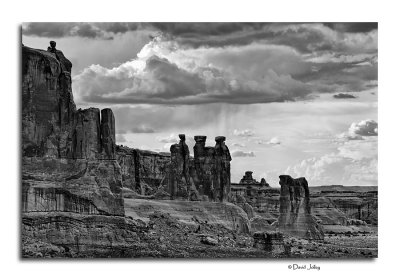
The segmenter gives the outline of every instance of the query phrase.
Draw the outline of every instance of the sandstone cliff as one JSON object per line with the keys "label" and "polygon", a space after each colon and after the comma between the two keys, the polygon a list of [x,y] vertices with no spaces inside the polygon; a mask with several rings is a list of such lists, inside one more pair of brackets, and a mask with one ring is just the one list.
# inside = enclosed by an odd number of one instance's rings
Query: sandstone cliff
{"label": "sandstone cliff", "polygon": [[42,211],[46,209],[58,211],[67,211],[113,215],[124,215],[121,187],[122,179],[120,167],[115,158],[115,121],[111,109],[100,110],[96,108],[82,109],[76,109],[71,88],[71,62],[65,57],[61,51],[55,49],[55,44],[47,51],[22,46],[22,148],[23,212]]}
{"label": "sandstone cliff", "polygon": [[130,148],[123,146],[116,146],[116,158],[121,168],[122,176],[122,183],[123,187],[132,190],[141,195],[154,195],[160,187],[167,189],[169,172],[169,167],[171,160],[171,156],[166,153],[158,153],[138,149]]}

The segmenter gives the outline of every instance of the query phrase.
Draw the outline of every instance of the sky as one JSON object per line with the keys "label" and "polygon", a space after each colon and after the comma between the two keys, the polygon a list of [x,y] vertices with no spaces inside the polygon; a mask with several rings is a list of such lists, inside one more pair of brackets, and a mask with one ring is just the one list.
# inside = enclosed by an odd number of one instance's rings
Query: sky
{"label": "sky", "polygon": [[56,40],[58,49],[72,62],[72,85],[75,103],[81,108],[95,107],[112,109],[116,118],[117,144],[160,152],[168,152],[171,144],[178,142],[178,134],[184,133],[193,156],[194,135],[207,135],[206,145],[215,146],[214,136],[224,135],[232,156],[231,168],[232,182],[238,182],[247,170],[253,171],[253,177],[259,181],[263,176],[270,185],[278,187],[279,175],[288,174],[294,177],[305,177],[311,186],[336,184],[345,185],[377,185],[378,139],[378,23],[24,23],[22,27],[22,42],[29,47],[46,49],[50,40]]}

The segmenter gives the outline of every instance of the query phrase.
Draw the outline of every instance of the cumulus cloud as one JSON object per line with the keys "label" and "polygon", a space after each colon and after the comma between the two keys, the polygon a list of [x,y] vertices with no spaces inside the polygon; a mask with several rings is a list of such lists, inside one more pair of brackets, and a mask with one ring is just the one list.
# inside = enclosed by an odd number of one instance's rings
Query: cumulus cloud
{"label": "cumulus cloud", "polygon": [[[290,101],[304,98],[312,90],[307,84],[296,80],[286,73],[279,74],[273,69],[263,64],[252,64],[260,70],[253,69],[253,78],[248,72],[245,77],[241,68],[245,68],[244,61],[252,56],[251,52],[243,52],[241,56],[245,58],[242,64],[238,62],[239,68],[231,60],[231,68],[225,67],[230,58],[226,54],[230,50],[198,50],[194,51],[176,50],[174,44],[170,42],[164,42],[160,39],[156,39],[143,48],[136,59],[124,63],[117,67],[110,69],[97,65],[92,65],[74,77],[73,82],[74,89],[81,101],[96,103],[131,104],[198,104],[221,103],[245,104]],[[259,71],[265,72],[260,78]],[[268,54],[273,57],[274,50]],[[236,50],[231,50],[233,56]]]}
{"label": "cumulus cloud", "polygon": [[236,150],[231,153],[232,158],[233,157],[255,157],[255,153],[252,151],[248,151],[248,152],[246,151]]}
{"label": "cumulus cloud", "polygon": [[349,134],[351,135],[370,136],[377,136],[378,134],[378,124],[376,121],[372,120],[363,120],[358,123],[352,123],[349,129]]}
{"label": "cumulus cloud", "polygon": [[[91,65],[74,78],[74,90],[82,102],[91,103],[128,104],[198,104],[223,103],[244,104],[295,101],[311,98],[310,94],[315,92],[360,91],[368,88],[372,81],[377,80],[377,31],[357,33],[342,32],[322,24],[215,24],[162,24],[147,24],[146,28],[162,30],[132,59],[113,68],[109,68],[98,65]],[[242,44],[228,43],[221,45],[215,44],[202,45],[189,44],[188,40],[199,40],[204,43],[213,36],[228,39],[237,38],[241,36],[254,38]],[[106,30],[124,30],[122,25]],[[269,35],[257,37],[258,32]],[[96,28],[104,29],[94,24]]]}
{"label": "cumulus cloud", "polygon": [[340,93],[338,94],[333,95],[334,98],[339,99],[350,99],[355,98],[357,97],[351,94],[344,93]]}
{"label": "cumulus cloud", "polygon": [[304,59],[299,53],[287,47],[255,44],[239,47],[184,49],[175,42],[167,41],[162,37],[157,37],[145,46],[138,54],[136,59],[129,61],[111,69],[97,65],[93,65],[87,68],[80,74],[74,77],[74,90],[83,101],[101,103],[136,104],[140,103],[153,104],[204,104],[217,102],[240,104],[262,103],[292,101],[304,99],[312,92],[332,92],[340,90],[357,91],[365,89],[369,81],[377,78],[377,67],[375,62],[371,65],[356,66],[352,64],[337,62],[320,63],[317,71],[313,70],[315,62],[310,62]]}
{"label": "cumulus cloud", "polygon": [[347,132],[341,133],[336,137],[340,140],[364,140],[369,137],[378,135],[378,124],[376,121],[367,119],[368,120],[363,120],[357,123],[356,122],[351,124]]}
{"label": "cumulus cloud", "polygon": [[347,142],[338,147],[337,151],[318,157],[314,157],[302,160],[301,162],[293,166],[287,168],[286,173],[298,177],[304,176],[313,185],[340,184],[365,185],[377,185],[377,144],[376,140],[367,141],[355,142]]}
{"label": "cumulus cloud", "polygon": [[255,132],[254,131],[249,129],[239,130],[235,129],[233,132],[234,135],[236,136],[245,137],[249,137],[255,135]]}

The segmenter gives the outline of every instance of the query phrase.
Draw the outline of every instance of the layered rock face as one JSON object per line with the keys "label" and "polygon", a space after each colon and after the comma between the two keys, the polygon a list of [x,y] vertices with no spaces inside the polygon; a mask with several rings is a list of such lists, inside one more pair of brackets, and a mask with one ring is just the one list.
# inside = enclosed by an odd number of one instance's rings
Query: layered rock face
{"label": "layered rock face", "polygon": [[[22,212],[68,211],[85,214],[91,213],[123,216],[124,212],[121,188],[121,173],[119,165],[116,161],[108,160],[103,160],[99,161],[78,159],[79,160],[51,159],[32,157],[24,157],[22,160]],[[87,207],[95,210],[86,211]]]}
{"label": "layered rock face", "polygon": [[125,203],[126,215],[135,219],[140,219],[147,222],[152,213],[159,211],[165,214],[169,214],[173,217],[186,224],[191,225],[196,225],[200,221],[206,222],[210,225],[221,225],[238,233],[250,233],[250,225],[246,213],[240,207],[228,202],[217,203],[204,201],[195,201],[167,200],[163,201],[157,200],[133,199],[125,199]]}
{"label": "layered rock face", "polygon": [[122,181],[120,166],[115,159],[115,121],[111,109],[100,110],[96,108],[77,110],[73,98],[71,86],[71,63],[60,51],[55,48],[55,41],[47,51],[22,46],[22,154],[23,202],[23,212],[42,211],[46,209],[50,211],[70,211],[89,214],[124,215],[121,187]]}
{"label": "layered rock face", "polygon": [[44,252],[39,248],[41,241],[55,248],[50,251],[51,255],[66,257],[123,257],[126,250],[133,250],[141,245],[141,240],[148,229],[144,223],[135,221],[122,217],[98,215],[83,215],[74,213],[60,212],[50,212],[46,215],[31,212],[23,215],[22,220],[23,244],[23,257],[43,257]]}
{"label": "layered rock face", "polygon": [[280,231],[289,235],[297,236],[302,238],[322,240],[323,238],[323,230],[318,224],[315,218],[311,215],[310,196],[307,182],[305,178],[294,179],[288,175],[279,175],[281,188],[280,199],[280,213],[277,226]]}
{"label": "layered rock face", "polygon": [[170,154],[164,153],[159,153],[120,146],[116,146],[116,159],[121,167],[122,177],[122,183],[123,187],[132,190],[141,195],[153,195],[160,187],[168,191],[169,171],[171,160]]}
{"label": "layered rock face", "polygon": [[323,224],[325,230],[329,232],[368,231],[372,230],[378,223],[378,202],[377,187],[354,187],[332,186],[324,186],[310,188],[311,193],[310,197],[311,197],[310,201],[314,216]]}
{"label": "layered rock face", "polygon": [[239,195],[247,197],[250,199],[255,198],[269,192],[271,188],[264,178],[261,179],[261,182],[259,182],[253,178],[252,173],[254,172],[250,171],[246,171],[245,174],[239,183],[232,183],[231,186],[232,195],[235,196]]}

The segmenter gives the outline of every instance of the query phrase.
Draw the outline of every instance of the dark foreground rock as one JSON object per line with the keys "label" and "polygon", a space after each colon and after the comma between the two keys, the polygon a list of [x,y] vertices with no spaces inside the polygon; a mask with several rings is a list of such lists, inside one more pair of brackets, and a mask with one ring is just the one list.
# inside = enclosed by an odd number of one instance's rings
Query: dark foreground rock
{"label": "dark foreground rock", "polygon": [[256,232],[253,234],[254,242],[254,247],[268,251],[274,251],[278,253],[283,253],[285,252],[284,245],[284,241],[283,234],[280,232],[268,231],[270,232]]}

